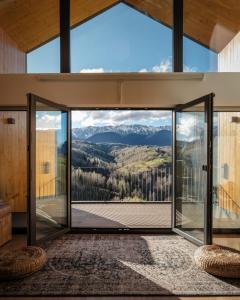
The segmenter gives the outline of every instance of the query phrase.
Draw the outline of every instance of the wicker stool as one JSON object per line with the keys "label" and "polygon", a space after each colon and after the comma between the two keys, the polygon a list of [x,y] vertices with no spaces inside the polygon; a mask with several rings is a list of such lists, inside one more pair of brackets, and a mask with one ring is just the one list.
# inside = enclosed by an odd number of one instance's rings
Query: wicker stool
{"label": "wicker stool", "polygon": [[240,278],[240,252],[236,250],[226,247],[215,245],[206,245],[208,246],[203,246],[199,248],[195,251],[194,257],[196,265],[204,270],[209,273],[218,276],[222,277],[235,278]]}
{"label": "wicker stool", "polygon": [[27,276],[41,269],[47,260],[46,252],[42,248],[33,246],[28,246],[15,251],[10,251],[0,254],[0,279],[1,281],[5,280],[9,280],[22,278]]}

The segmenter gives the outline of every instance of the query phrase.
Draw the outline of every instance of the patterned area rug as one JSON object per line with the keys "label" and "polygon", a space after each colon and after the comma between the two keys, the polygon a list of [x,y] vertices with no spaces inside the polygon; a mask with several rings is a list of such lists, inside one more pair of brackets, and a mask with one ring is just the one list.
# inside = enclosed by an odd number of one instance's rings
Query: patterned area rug
{"label": "patterned area rug", "polygon": [[240,280],[231,280],[214,277],[198,269],[193,262],[193,254],[196,247],[179,236],[171,235],[153,235],[107,234],[103,235],[93,234],[84,235],[68,234],[54,241],[46,248],[48,256],[48,262],[44,269],[27,278],[11,282],[0,282],[0,296],[20,295],[29,296],[49,296],[114,295],[189,295],[193,296],[200,295],[240,295]]}

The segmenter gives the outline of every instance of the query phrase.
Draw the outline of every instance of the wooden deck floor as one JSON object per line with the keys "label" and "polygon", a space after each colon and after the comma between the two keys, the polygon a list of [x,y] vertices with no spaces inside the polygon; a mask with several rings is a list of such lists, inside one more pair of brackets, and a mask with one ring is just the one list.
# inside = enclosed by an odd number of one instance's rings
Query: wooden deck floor
{"label": "wooden deck floor", "polygon": [[83,204],[72,204],[72,227],[93,228],[171,228],[171,203],[99,203],[85,203]]}
{"label": "wooden deck floor", "polygon": [[[72,227],[81,228],[144,228],[148,229],[151,228],[171,228],[171,202],[151,203],[118,203],[114,202],[96,203],[87,202],[79,204],[72,204]],[[204,213],[204,209],[202,205],[195,205],[190,203],[184,205],[182,214],[178,213],[179,219],[183,221],[183,226],[194,228],[203,228],[204,224],[203,213]],[[218,210],[214,210],[213,219],[214,228],[229,228],[227,229],[239,228],[240,224],[240,218],[234,220],[232,217],[225,214],[221,214]]]}

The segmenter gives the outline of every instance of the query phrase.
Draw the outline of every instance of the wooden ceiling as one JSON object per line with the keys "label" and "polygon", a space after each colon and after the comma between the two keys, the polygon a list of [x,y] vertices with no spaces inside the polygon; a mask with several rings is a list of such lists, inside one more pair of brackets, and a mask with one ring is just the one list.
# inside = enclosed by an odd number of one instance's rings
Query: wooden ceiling
{"label": "wooden ceiling", "polygon": [[[51,39],[59,34],[59,0],[0,0],[0,25],[17,44],[22,51],[27,52]],[[184,0],[184,33],[188,36],[215,51],[220,52],[228,43],[240,29],[240,0]],[[117,3],[121,1],[115,0],[71,0],[71,26],[85,21]],[[172,0],[125,0],[124,2],[157,20],[169,26],[172,26]]]}

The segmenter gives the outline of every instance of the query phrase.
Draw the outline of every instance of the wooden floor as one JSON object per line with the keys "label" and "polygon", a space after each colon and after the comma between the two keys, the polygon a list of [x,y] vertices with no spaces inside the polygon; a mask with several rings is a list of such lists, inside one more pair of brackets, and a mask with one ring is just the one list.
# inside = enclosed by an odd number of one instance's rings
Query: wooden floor
{"label": "wooden floor", "polygon": [[171,203],[99,203],[84,203],[82,204],[72,204],[72,227],[95,228],[171,228]]}
{"label": "wooden floor", "polygon": [[[95,203],[87,202],[89,203],[72,204],[72,227],[89,228],[171,228],[171,202],[155,203],[116,203],[112,202],[102,203]],[[203,215],[204,209],[203,204],[196,205],[189,203],[191,204],[184,204],[182,215],[178,214],[180,220],[185,223],[187,227],[195,227],[202,228],[204,223]],[[213,216],[213,220],[214,228],[240,228],[240,218],[234,219],[222,213],[215,209]]]}

